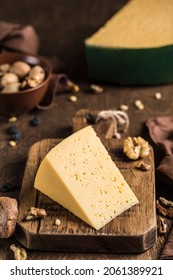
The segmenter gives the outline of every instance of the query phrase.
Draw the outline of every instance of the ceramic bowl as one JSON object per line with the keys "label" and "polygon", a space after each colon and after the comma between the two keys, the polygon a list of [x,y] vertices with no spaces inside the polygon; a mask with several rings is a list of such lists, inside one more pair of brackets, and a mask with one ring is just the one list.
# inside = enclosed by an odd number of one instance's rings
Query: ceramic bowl
{"label": "ceramic bowl", "polygon": [[29,111],[37,106],[43,99],[48,89],[49,84],[52,72],[51,67],[48,62],[44,58],[37,56],[24,53],[9,52],[5,52],[0,54],[0,65],[3,64],[7,63],[11,64],[17,61],[23,61],[31,65],[32,66],[36,65],[40,65],[45,70],[46,76],[46,77],[43,82],[39,85],[33,88],[26,89],[13,93],[0,93],[0,115],[9,117],[12,116],[18,116],[23,114]]}

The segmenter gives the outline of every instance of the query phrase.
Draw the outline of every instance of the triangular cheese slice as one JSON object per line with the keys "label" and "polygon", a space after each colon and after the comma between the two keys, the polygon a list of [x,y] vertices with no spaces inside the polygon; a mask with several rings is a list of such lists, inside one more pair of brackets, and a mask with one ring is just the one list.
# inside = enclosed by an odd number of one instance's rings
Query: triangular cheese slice
{"label": "triangular cheese slice", "polygon": [[61,142],[56,146],[46,155],[41,164],[36,175],[34,187],[70,211],[75,215],[80,218],[88,224],[96,229],[99,229],[120,214],[132,206],[138,203],[138,200],[125,180],[113,161],[102,143],[92,127],[88,126],[73,134]]}
{"label": "triangular cheese slice", "polygon": [[96,46],[114,48],[129,48],[133,49],[140,48],[153,48],[171,45],[173,45],[173,0],[131,0],[117,13],[113,17],[107,21],[105,25],[99,29],[96,33],[86,40],[86,44],[89,46]]}

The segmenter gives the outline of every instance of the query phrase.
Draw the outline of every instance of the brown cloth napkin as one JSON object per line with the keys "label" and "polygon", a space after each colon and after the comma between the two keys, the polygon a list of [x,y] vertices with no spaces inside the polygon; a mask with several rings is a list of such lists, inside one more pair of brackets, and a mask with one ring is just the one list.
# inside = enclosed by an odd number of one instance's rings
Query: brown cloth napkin
{"label": "brown cloth napkin", "polygon": [[173,260],[173,229],[172,229],[169,235],[165,245],[160,256],[160,259],[163,260]]}
{"label": "brown cloth napkin", "polygon": [[149,119],[146,124],[149,130],[149,133],[151,138],[158,146],[162,152],[163,154],[163,158],[161,162],[157,168],[156,171],[163,175],[162,178],[165,184],[168,185],[172,185],[173,187],[173,117],[169,116],[157,116],[159,117],[154,117]]}
{"label": "brown cloth napkin", "polygon": [[[23,26],[19,24],[16,24],[0,21],[0,52],[7,51],[14,51],[26,53],[36,55],[38,52],[40,42],[37,34],[33,26],[29,25]],[[60,59],[56,57],[43,57],[48,61],[51,66],[53,74],[51,79],[49,88],[45,96],[41,102],[37,107],[42,110],[48,109],[52,106],[55,95],[57,92],[61,92],[69,90],[69,80],[66,74],[64,74],[65,70],[64,65]]]}
{"label": "brown cloth napkin", "polygon": [[0,51],[18,51],[33,54],[37,54],[39,46],[39,40],[35,30],[32,26],[29,25],[23,26],[19,24],[15,24],[1,21],[0,24]]}
{"label": "brown cloth napkin", "polygon": [[[156,117],[153,117],[149,119],[146,123],[147,126],[149,131],[150,136],[153,141],[157,145],[161,152],[162,152],[163,156],[161,161],[156,169],[157,172],[160,173],[160,177],[166,186],[167,185],[173,187],[173,117],[171,116],[160,116]],[[160,256],[160,259],[166,260],[173,259],[173,229],[172,229],[165,244]]]}

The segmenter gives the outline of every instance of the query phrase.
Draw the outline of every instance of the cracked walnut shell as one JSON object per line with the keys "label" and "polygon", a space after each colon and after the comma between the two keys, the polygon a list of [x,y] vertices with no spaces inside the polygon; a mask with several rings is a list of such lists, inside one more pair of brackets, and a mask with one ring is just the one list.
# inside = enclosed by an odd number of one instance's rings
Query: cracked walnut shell
{"label": "cracked walnut shell", "polygon": [[129,159],[136,160],[139,158],[143,158],[149,155],[150,150],[149,143],[143,139],[143,138],[139,136],[140,137],[129,137],[124,140],[123,151]]}

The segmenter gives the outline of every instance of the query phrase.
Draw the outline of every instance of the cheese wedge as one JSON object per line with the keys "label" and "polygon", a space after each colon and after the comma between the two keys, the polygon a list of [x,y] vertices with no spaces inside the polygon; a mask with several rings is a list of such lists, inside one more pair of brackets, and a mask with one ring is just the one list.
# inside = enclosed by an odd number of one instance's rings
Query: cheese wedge
{"label": "cheese wedge", "polygon": [[89,74],[90,78],[122,84],[157,84],[171,82],[173,81],[173,69],[172,71],[173,56],[173,0],[131,0],[117,13],[101,27],[98,31],[85,41],[87,55]]}
{"label": "cheese wedge", "polygon": [[120,214],[132,206],[138,203],[138,200],[118,169],[100,140],[91,126],[88,126],[73,134],[61,142],[56,146],[46,155],[41,164],[36,175],[34,187],[58,203],[91,226],[98,230]]}

